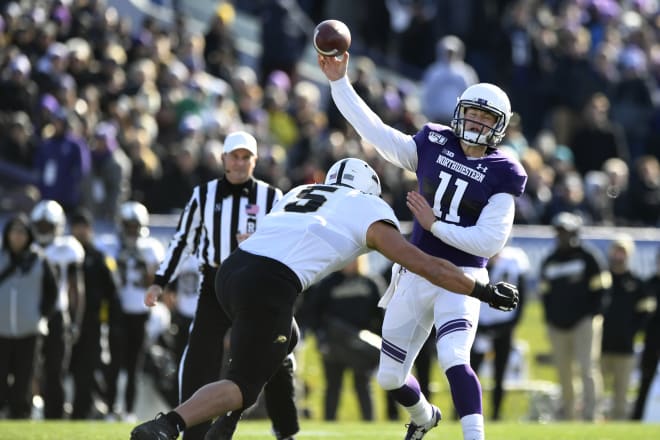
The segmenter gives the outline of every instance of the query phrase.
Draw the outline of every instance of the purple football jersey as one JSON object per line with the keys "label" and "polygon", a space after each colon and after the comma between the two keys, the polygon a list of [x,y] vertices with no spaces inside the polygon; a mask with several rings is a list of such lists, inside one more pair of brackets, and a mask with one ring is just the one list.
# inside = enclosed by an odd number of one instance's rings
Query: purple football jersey
{"label": "purple football jersey", "polygon": [[[416,173],[419,184],[419,191],[433,207],[436,215],[441,221],[467,227],[475,225],[489,198],[496,193],[509,193],[517,197],[523,193],[527,179],[526,172],[520,164],[496,149],[489,149],[489,154],[479,159],[466,157],[461,147],[458,139],[449,127],[438,124],[426,124],[414,137],[417,146],[418,162]],[[415,220],[410,242],[430,254],[450,261],[458,266],[475,267],[485,267],[488,259],[464,252],[444,242],[425,230]]]}

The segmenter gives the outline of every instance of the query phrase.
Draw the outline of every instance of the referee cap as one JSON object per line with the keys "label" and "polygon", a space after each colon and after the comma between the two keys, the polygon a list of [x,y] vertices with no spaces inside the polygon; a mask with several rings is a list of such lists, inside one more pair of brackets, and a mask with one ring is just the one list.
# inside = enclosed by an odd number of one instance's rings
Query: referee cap
{"label": "referee cap", "polygon": [[223,145],[223,153],[229,153],[235,150],[240,149],[245,149],[255,156],[257,156],[257,143],[255,138],[250,134],[244,131],[238,131],[228,134],[226,138]]}

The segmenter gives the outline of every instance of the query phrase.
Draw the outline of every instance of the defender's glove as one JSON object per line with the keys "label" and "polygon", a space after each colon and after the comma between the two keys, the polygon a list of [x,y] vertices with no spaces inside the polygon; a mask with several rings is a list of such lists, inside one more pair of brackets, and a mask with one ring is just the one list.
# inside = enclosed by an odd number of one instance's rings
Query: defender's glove
{"label": "defender's glove", "polygon": [[475,287],[470,295],[488,304],[493,308],[504,311],[511,311],[517,307],[519,299],[519,294],[516,286],[505,282],[500,282],[495,285],[489,284],[484,284],[479,282],[475,282]]}

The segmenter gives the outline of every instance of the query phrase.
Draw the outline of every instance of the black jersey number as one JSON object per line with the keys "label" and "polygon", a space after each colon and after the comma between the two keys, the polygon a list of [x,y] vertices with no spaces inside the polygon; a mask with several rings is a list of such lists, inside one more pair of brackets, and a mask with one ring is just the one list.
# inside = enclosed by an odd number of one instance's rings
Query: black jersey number
{"label": "black jersey number", "polygon": [[288,203],[283,209],[288,212],[292,212],[305,213],[317,211],[328,199],[321,192],[333,192],[337,190],[336,186],[318,185],[313,187],[307,188],[299,192],[296,196],[298,200]]}

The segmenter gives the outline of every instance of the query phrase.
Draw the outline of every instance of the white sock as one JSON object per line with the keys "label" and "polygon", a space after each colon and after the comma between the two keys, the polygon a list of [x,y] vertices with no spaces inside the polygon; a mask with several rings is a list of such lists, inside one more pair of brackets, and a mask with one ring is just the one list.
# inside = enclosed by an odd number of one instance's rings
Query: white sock
{"label": "white sock", "polygon": [[430,421],[433,415],[433,410],[431,405],[421,393],[420,395],[420,399],[417,403],[412,406],[404,407],[409,413],[411,417],[412,422],[417,425],[421,425],[426,423]]}
{"label": "white sock", "polygon": [[462,428],[464,440],[485,440],[484,423],[483,415],[479,414],[471,414],[461,418],[460,420]]}

